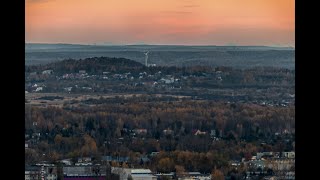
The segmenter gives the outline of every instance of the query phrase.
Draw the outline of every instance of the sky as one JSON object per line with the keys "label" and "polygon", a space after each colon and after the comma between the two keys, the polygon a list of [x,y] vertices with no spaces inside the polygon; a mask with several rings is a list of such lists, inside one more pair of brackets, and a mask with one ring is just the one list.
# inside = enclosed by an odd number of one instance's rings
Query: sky
{"label": "sky", "polygon": [[26,4],[25,27],[26,43],[61,43],[84,44],[104,43],[111,44],[148,44],[203,45],[256,45],[279,46],[294,46],[295,42],[295,7],[294,0],[25,0]]}

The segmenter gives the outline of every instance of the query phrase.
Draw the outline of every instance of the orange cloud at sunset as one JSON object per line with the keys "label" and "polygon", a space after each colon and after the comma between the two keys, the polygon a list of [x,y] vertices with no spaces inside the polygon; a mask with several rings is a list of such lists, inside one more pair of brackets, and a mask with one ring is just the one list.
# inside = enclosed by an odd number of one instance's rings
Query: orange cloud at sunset
{"label": "orange cloud at sunset", "polygon": [[294,46],[295,38],[294,40],[295,33],[294,0],[134,0],[26,0],[26,42],[63,43],[91,43],[112,42],[118,44],[130,44],[141,42],[152,44],[221,45],[232,43],[240,45],[271,45],[278,44]]}

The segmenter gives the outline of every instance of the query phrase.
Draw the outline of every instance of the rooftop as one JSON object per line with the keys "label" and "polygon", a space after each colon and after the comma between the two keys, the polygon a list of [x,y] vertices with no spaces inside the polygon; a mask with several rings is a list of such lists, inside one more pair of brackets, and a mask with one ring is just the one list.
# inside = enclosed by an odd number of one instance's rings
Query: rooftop
{"label": "rooftop", "polygon": [[150,174],[151,172],[151,170],[149,169],[131,169],[131,174]]}

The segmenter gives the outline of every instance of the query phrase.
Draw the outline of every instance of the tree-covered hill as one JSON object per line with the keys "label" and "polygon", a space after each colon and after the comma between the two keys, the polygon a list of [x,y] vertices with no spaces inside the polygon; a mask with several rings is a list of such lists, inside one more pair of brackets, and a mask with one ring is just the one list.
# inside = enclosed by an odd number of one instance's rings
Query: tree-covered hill
{"label": "tree-covered hill", "polygon": [[91,58],[82,59],[78,60],[72,59],[68,59],[61,61],[50,63],[45,65],[35,66],[26,66],[26,72],[37,72],[46,70],[50,69],[54,70],[56,74],[70,73],[75,72],[79,72],[80,70],[84,70],[88,73],[92,73],[113,72],[117,72],[121,73],[123,71],[128,71],[143,68],[142,64],[135,61],[123,58],[100,57],[93,57]]}

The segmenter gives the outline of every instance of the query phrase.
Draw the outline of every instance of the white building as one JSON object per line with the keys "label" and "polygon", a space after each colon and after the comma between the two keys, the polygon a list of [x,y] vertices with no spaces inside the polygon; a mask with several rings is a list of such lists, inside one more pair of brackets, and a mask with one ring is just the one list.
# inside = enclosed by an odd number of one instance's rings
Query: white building
{"label": "white building", "polygon": [[41,73],[44,74],[52,74],[53,72],[53,70],[45,70]]}
{"label": "white building", "polygon": [[84,70],[79,70],[79,74],[86,74],[86,71]]}
{"label": "white building", "polygon": [[295,152],[283,152],[282,155],[283,157],[293,159],[295,158]]}
{"label": "white building", "polygon": [[43,90],[43,87],[37,87],[35,91],[38,92]]}
{"label": "white building", "polygon": [[211,180],[211,175],[209,174],[202,174],[199,172],[188,172],[186,173],[181,177],[178,178],[178,180]]}
{"label": "white building", "polygon": [[25,171],[25,180],[29,180],[40,179],[40,173],[36,171]]}
{"label": "white building", "polygon": [[120,180],[126,180],[129,178],[127,177],[132,177],[133,180],[156,180],[157,178],[156,176],[152,175],[152,173],[150,169],[136,169],[124,168],[112,167],[112,173],[117,174],[120,176]]}

